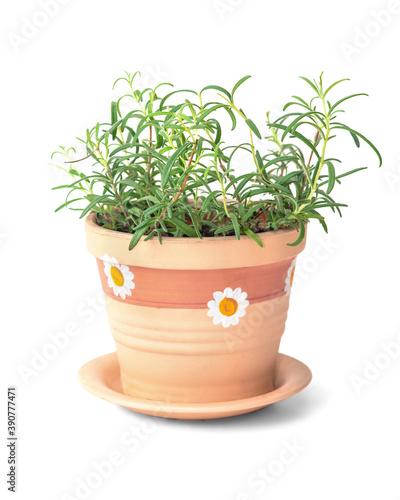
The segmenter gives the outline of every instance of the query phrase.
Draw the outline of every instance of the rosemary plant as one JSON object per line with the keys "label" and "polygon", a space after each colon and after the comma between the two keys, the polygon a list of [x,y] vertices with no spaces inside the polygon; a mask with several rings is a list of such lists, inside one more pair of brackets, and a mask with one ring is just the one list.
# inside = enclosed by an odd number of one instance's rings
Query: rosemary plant
{"label": "rosemary plant", "polygon": [[[85,144],[86,157],[72,160],[76,152],[74,147],[61,147],[51,155],[63,161],[57,165],[72,177],[71,183],[55,187],[68,189],[66,200],[56,211],[64,207],[79,211],[81,218],[91,211],[96,212],[98,224],[104,228],[131,233],[130,250],[143,238],[157,237],[161,244],[163,237],[217,237],[229,235],[247,235],[262,247],[258,233],[288,227],[296,228],[299,236],[291,245],[298,245],[304,237],[306,222],[316,218],[327,232],[326,223],[319,210],[329,208],[341,215],[340,209],[346,205],[334,201],[330,194],[340,179],[367,167],[343,171],[339,159],[333,156],[332,139],[340,132],[350,134],[358,148],[363,141],[375,152],[382,165],[380,152],[365,136],[337,119],[346,100],[367,94],[353,94],[333,102],[329,100],[331,91],[346,79],[336,81],[325,89],[322,77],[314,81],[301,77],[313,91],[311,100],[296,96],[284,106],[282,116],[271,123],[268,112],[266,118],[271,135],[264,138],[269,146],[266,154],[261,154],[255,144],[255,138],[262,139],[259,129],[236,102],[236,91],[250,76],[245,76],[236,83],[231,91],[216,85],[208,85],[199,92],[192,90],[171,90],[169,82],[141,90],[135,88],[136,72],[117,79],[114,85],[126,84],[128,91],[111,104],[110,123],[98,123],[86,131],[86,137],[78,139]],[[221,119],[223,112],[230,119],[232,131],[240,124],[248,137],[248,141],[238,144],[224,143]],[[233,159],[240,152],[249,158],[247,172],[237,175]],[[123,112],[121,102],[129,103],[129,112]]]}

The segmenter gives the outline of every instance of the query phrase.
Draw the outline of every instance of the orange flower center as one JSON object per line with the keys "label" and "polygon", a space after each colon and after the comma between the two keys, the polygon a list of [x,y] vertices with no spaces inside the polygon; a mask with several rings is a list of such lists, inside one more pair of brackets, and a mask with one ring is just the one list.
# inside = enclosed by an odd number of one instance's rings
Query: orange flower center
{"label": "orange flower center", "polygon": [[110,271],[111,277],[116,286],[120,287],[124,285],[125,280],[123,275],[121,271],[117,267],[113,266],[112,265]]}
{"label": "orange flower center", "polygon": [[295,266],[294,266],[291,272],[290,279],[290,286],[292,286],[294,278],[295,268]]}
{"label": "orange flower center", "polygon": [[223,298],[219,304],[219,310],[223,316],[231,316],[235,314],[237,312],[238,308],[238,303],[235,299],[231,298],[225,298],[227,297]]}

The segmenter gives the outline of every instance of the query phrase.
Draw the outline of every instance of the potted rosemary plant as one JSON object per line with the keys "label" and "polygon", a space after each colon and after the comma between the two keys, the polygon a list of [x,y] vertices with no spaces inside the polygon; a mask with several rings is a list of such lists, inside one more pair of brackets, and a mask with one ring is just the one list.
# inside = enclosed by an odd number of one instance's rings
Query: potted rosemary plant
{"label": "potted rosemary plant", "polygon": [[[81,381],[88,390],[104,398],[145,413],[186,418],[208,418],[248,412],[298,392],[310,381],[310,373],[304,365],[278,353],[286,319],[297,254],[304,249],[307,223],[314,218],[328,231],[321,210],[327,208],[339,213],[343,204],[335,202],[331,196],[334,187],[345,177],[363,169],[344,170],[334,152],[333,139],[339,132],[349,134],[358,148],[363,141],[382,159],[375,146],[360,133],[339,120],[344,102],[361,94],[355,94],[332,101],[331,96],[342,79],[325,88],[322,76],[315,82],[302,77],[312,93],[311,100],[296,96],[283,109],[283,115],[271,122],[268,113],[266,118],[270,133],[264,140],[256,125],[238,105],[236,91],[250,76],[238,80],[231,91],[216,85],[208,85],[200,91],[171,89],[169,83],[142,90],[135,89],[135,74],[128,73],[113,84],[125,85],[128,91],[111,104],[111,120],[88,129],[82,141],[86,154],[78,159],[75,148],[62,147],[52,155],[63,160],[58,165],[72,177],[71,183],[56,187],[68,189],[66,200],[57,210],[66,207],[80,211],[80,217],[86,217],[87,248],[96,258],[117,353],[89,363],[81,370]],[[230,130],[240,127],[249,139],[239,143],[229,143]]]}

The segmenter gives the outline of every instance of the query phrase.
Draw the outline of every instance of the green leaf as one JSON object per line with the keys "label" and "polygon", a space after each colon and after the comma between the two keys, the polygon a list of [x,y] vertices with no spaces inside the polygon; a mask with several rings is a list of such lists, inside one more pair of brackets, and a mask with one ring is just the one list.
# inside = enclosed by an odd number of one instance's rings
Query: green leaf
{"label": "green leaf", "polygon": [[285,186],[281,184],[276,181],[273,183],[273,187],[277,190],[284,191],[282,192],[289,194],[287,195],[292,195],[291,191]]}
{"label": "green leaf", "polygon": [[[291,135],[299,139],[305,144],[315,153],[318,158],[320,158],[319,152],[318,151],[312,142],[303,135],[297,131],[291,131]],[[274,123],[269,125],[282,130],[285,130],[286,128],[284,125],[278,124],[275,121]]]}
{"label": "green leaf", "polygon": [[236,126],[236,119],[235,115],[230,108],[226,107],[225,108],[225,109],[228,113],[230,117],[232,122],[232,126],[231,130],[234,130]]}
{"label": "green leaf", "polygon": [[334,105],[330,107],[329,112],[330,115],[332,115],[332,111],[343,102],[354,97],[361,96],[368,96],[368,94],[364,93],[356,93],[358,94],[353,94],[341,99],[334,104]]}
{"label": "green leaf", "polygon": [[180,230],[185,234],[190,237],[196,237],[196,233],[195,229],[187,224],[182,220],[176,217],[169,217],[167,220],[171,222],[176,228]]}
{"label": "green leaf", "polygon": [[258,150],[256,150],[255,154],[258,166],[261,172],[264,168],[263,162],[260,154]]}
{"label": "green leaf", "polygon": [[287,246],[296,246],[301,243],[304,238],[305,234],[305,225],[303,221],[300,218],[296,217],[297,221],[299,225],[299,235],[295,242],[287,244],[289,245]]}
{"label": "green leaf", "polygon": [[83,218],[94,206],[103,201],[106,200],[110,201],[107,195],[101,195],[96,197],[86,206],[86,207],[82,212],[79,218]]}
{"label": "green leaf", "polygon": [[351,135],[354,141],[357,148],[361,147],[360,146],[360,142],[357,136],[358,135],[356,135],[352,132],[350,132]]}
{"label": "green leaf", "polygon": [[236,217],[233,213],[230,213],[229,216],[232,222],[235,233],[236,236],[239,241],[240,239],[240,227],[238,221]]}
{"label": "green leaf", "polygon": [[260,139],[261,139],[261,135],[258,129],[254,123],[251,119],[246,119],[245,121],[246,123],[255,135]]}
{"label": "green leaf", "polygon": [[319,115],[323,117],[321,118],[325,118],[323,114],[316,111],[309,111],[311,112],[304,113],[299,116],[288,125],[282,135],[281,140],[283,141],[287,134],[291,132],[295,127],[295,125],[299,122],[304,118],[308,116]]}
{"label": "green leaf", "polygon": [[154,88],[154,92],[160,87],[164,85],[168,85],[169,86],[174,87],[174,85],[170,83],[166,82],[163,82],[159,84]]}
{"label": "green leaf", "polygon": [[308,78],[300,76],[299,78],[303,80],[310,85],[317,94],[320,95],[319,89],[317,88],[315,84],[308,79]]}
{"label": "green leaf", "polygon": [[335,169],[333,163],[327,160],[326,165],[327,163],[329,177],[327,189],[327,194],[329,194],[332,190],[335,184],[336,177],[335,174]]}
{"label": "green leaf", "polygon": [[130,241],[129,246],[129,250],[132,250],[139,242],[141,238],[146,232],[153,222],[151,221],[150,221],[145,225],[139,229],[135,230],[133,236]]}
{"label": "green leaf", "polygon": [[350,175],[359,171],[367,169],[367,167],[359,167],[361,168],[357,168],[344,173],[337,176],[336,179],[342,178],[346,176]]}
{"label": "green leaf", "polygon": [[[111,125],[114,125],[118,120],[118,118],[117,103],[113,101],[111,103]],[[113,140],[115,140],[117,132],[117,129],[116,129],[112,132],[112,136]]]}
{"label": "green leaf", "polygon": [[222,131],[221,127],[218,121],[214,119],[209,119],[209,122],[212,122],[216,129],[216,134],[214,139],[214,143],[217,144],[220,142]]}
{"label": "green leaf", "polygon": [[286,185],[286,183],[291,183],[292,179],[299,176],[299,175],[303,174],[303,171],[301,170],[295,170],[297,171],[290,172],[287,174],[281,177],[279,177],[279,183],[282,185]]}
{"label": "green leaf", "polygon": [[323,97],[327,97],[325,96],[337,85],[345,81],[349,81],[348,77],[343,79],[339,80],[330,85],[326,91],[324,92]]}
{"label": "green leaf", "polygon": [[262,241],[258,235],[253,232],[250,228],[243,228],[243,232],[259,245],[261,247],[263,247],[263,245]]}
{"label": "green leaf", "polygon": [[233,100],[233,98],[236,91],[245,81],[251,77],[251,75],[247,75],[239,80],[234,86],[232,91],[231,94],[232,102]]}
{"label": "green leaf", "polygon": [[206,211],[210,202],[215,200],[221,193],[222,192],[214,192],[214,191],[208,194],[208,195],[203,201],[201,208],[204,212]]}
{"label": "green leaf", "polygon": [[87,143],[91,145],[93,144],[91,140],[91,135],[89,129],[86,129],[86,135]]}
{"label": "green leaf", "polygon": [[161,203],[159,203],[151,206],[142,212],[142,213],[143,218],[147,218],[150,215],[156,212],[161,208],[163,208],[165,204]]}
{"label": "green leaf", "polygon": [[161,109],[168,98],[177,93],[184,92],[192,93],[196,95],[197,95],[197,92],[194,91],[189,89],[180,89],[182,90],[177,90],[172,92],[168,94],[160,101],[159,108]]}
{"label": "green leaf", "polygon": [[268,161],[263,168],[267,168],[272,165],[283,162],[287,162],[294,161],[298,160],[298,158],[293,156],[280,156]]}
{"label": "green leaf", "polygon": [[379,159],[379,167],[383,166],[382,165],[382,157],[380,153],[377,148],[373,145],[373,143],[360,133],[343,124],[339,123],[334,123],[332,127],[332,129],[341,129],[346,130],[351,134],[354,139],[354,135],[362,139],[365,143],[369,145],[374,152],[375,152]]}
{"label": "green leaf", "polygon": [[168,182],[172,168],[177,160],[188,148],[192,146],[191,143],[185,143],[173,153],[173,154],[168,160],[161,174],[161,188],[163,189],[166,185]]}
{"label": "green leaf", "polygon": [[302,105],[310,110],[311,110],[310,106],[309,105],[304,99],[296,95],[293,95],[292,97],[300,102]]}
{"label": "green leaf", "polygon": [[199,122],[203,121],[206,116],[220,108],[226,108],[226,105],[221,103],[207,109],[201,112],[201,114],[197,116],[197,121]]}
{"label": "green leaf", "polygon": [[203,91],[211,89],[216,90],[225,94],[229,99],[229,101],[232,101],[232,97],[230,93],[227,90],[220,86],[214,85],[210,85],[205,87],[200,91],[200,95]]}
{"label": "green leaf", "polygon": [[155,128],[156,138],[156,143],[155,148],[157,149],[161,148],[162,145],[164,140],[162,136],[159,132],[159,130],[156,126]]}
{"label": "green leaf", "polygon": [[283,111],[286,111],[290,106],[295,105],[303,107],[310,111],[310,107],[308,105],[304,105],[304,104],[297,102],[291,101],[287,103],[286,103],[283,108]]}
{"label": "green leaf", "polygon": [[75,198],[77,199],[69,200],[65,202],[54,210],[54,212],[57,212],[63,208],[68,206],[68,205],[81,200],[85,198]]}

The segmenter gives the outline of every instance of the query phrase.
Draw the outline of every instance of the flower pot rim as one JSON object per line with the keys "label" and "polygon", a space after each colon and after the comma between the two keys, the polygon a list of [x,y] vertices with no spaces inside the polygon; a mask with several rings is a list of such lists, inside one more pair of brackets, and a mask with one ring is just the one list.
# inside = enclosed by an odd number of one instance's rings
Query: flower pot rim
{"label": "flower pot rim", "polygon": [[[231,236],[217,236],[198,238],[200,237],[162,237],[162,247],[166,244],[196,244],[217,242],[220,243],[223,241],[237,241],[239,244],[242,239],[245,241],[252,240],[248,235],[240,235],[240,240],[234,235]],[[106,229],[96,223],[96,212],[90,212],[85,219],[85,223],[88,229],[101,234],[127,241],[128,244],[134,234],[114,230]],[[257,235],[263,242],[272,237],[276,237],[280,235],[293,233],[293,242],[297,239],[298,232],[293,228],[281,228],[279,229],[256,233]],[[158,241],[158,239],[154,236],[146,241]],[[143,243],[146,236],[145,235],[141,237],[140,242]],[[306,227],[309,224],[305,223]]]}

